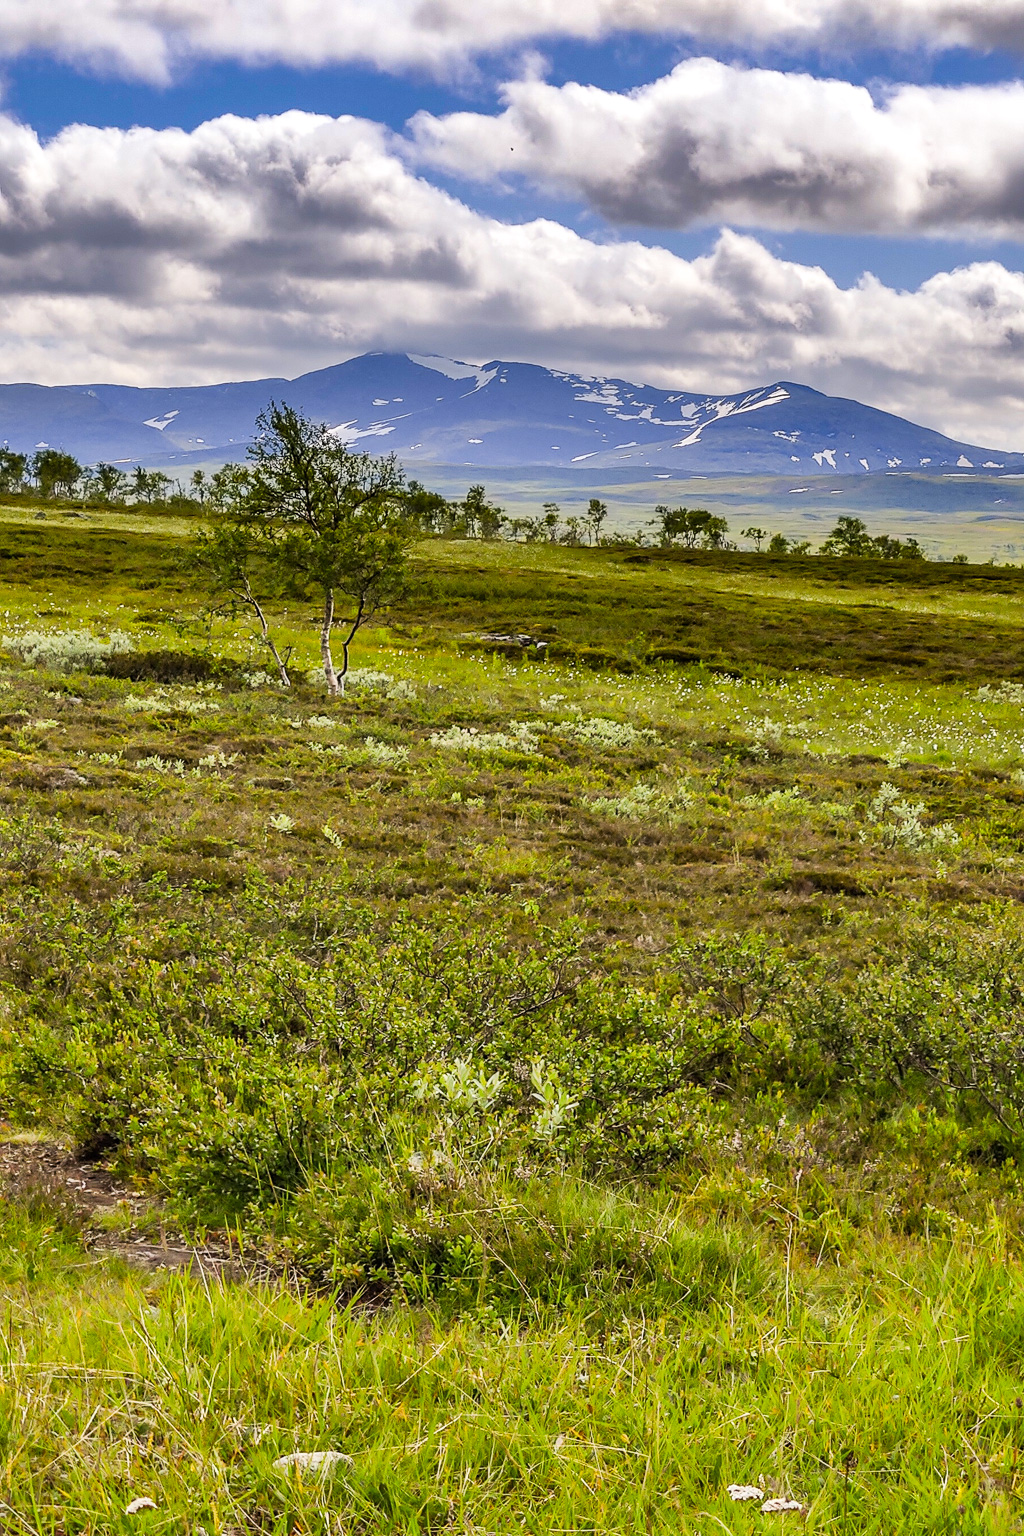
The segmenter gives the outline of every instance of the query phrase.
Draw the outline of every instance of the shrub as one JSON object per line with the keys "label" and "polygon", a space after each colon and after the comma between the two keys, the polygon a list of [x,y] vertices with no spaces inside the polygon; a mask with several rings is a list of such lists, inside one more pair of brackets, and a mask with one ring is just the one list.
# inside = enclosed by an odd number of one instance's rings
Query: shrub
{"label": "shrub", "polygon": [[5,637],[3,645],[29,665],[57,672],[110,670],[111,666],[120,662],[130,664],[131,653],[131,638],[119,631],[112,631],[106,640],[84,631],[59,631],[47,632],[29,631],[17,636]]}
{"label": "shrub", "polygon": [[628,723],[601,717],[565,722],[554,728],[554,734],[574,740],[599,750],[635,747],[644,743],[650,743],[656,740],[656,733],[649,729],[640,729]]}
{"label": "shrub", "polygon": [[474,727],[467,728],[454,725],[442,732],[432,733],[429,739],[431,745],[442,750],[491,753],[496,752],[510,752],[532,754],[538,750],[537,743],[528,725],[511,721],[507,730],[499,732],[483,732]]}
{"label": "shrub", "polygon": [[665,819],[670,821],[678,820],[680,811],[693,805],[693,796],[683,788],[668,790],[640,782],[619,796],[607,797],[596,797],[589,802],[590,810],[617,819],[641,821]]}
{"label": "shrub", "polygon": [[104,664],[104,669],[109,676],[137,682],[184,683],[205,681],[241,682],[244,674],[235,664],[198,652],[172,649],[160,649],[140,652],[119,652],[111,654]]}
{"label": "shrub", "polygon": [[661,1306],[699,1312],[727,1294],[752,1295],[765,1289],[764,1271],[757,1252],[714,1233],[697,1233],[676,1220],[655,1234],[650,1210],[626,1196],[594,1190],[564,1175],[538,1179],[483,1174],[465,1178],[450,1168],[427,1180],[416,1171],[396,1172],[361,1167],[348,1174],[320,1176],[299,1194],[288,1213],[282,1247],[286,1255],[319,1281],[346,1294],[493,1306],[518,1312],[540,1304],[558,1306],[586,1294],[592,1309],[604,1302],[617,1323],[623,1312]]}
{"label": "shrub", "polygon": [[884,782],[871,802],[868,811],[868,821],[875,827],[878,839],[883,847],[893,848],[898,845],[913,851],[926,851],[955,846],[961,839],[950,823],[926,825],[920,820],[926,808],[923,802],[909,802],[900,796],[898,789],[889,782]]}

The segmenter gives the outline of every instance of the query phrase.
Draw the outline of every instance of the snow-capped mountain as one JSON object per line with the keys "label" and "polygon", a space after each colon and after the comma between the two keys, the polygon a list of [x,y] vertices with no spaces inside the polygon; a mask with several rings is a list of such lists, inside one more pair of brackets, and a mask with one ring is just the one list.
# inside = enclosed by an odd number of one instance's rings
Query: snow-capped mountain
{"label": "snow-capped mountain", "polygon": [[343,439],[376,452],[394,450],[414,475],[420,466],[551,466],[680,472],[827,475],[889,471],[1021,471],[1024,453],[1000,453],[955,441],[888,413],[792,383],[778,382],[739,394],[719,396],[656,389],[613,378],[591,377],[526,364],[495,361],[480,367],[433,356],[373,353],[290,380],[276,378],[199,387],[141,388],[103,384],[49,387],[28,384],[0,385],[0,439],[25,452],[46,445],[63,448],[81,459],[167,465],[243,456],[257,413],[271,400],[284,401],[329,424]]}

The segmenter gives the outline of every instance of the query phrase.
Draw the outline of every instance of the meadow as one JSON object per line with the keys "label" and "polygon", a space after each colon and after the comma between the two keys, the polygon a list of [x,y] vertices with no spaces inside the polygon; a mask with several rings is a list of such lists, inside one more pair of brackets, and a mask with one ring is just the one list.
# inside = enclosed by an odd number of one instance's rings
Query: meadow
{"label": "meadow", "polygon": [[0,1530],[32,1536],[659,1532],[1003,1533],[1021,1529],[1024,1439],[1024,1047],[1024,572],[1002,567],[426,540],[415,548],[408,595],[358,642],[345,697],[331,702],[317,681],[314,614],[297,599],[273,613],[298,681],[277,688],[244,624],[206,613],[181,557],[188,518],[112,511],[85,521],[12,509],[0,519],[0,1176]]}

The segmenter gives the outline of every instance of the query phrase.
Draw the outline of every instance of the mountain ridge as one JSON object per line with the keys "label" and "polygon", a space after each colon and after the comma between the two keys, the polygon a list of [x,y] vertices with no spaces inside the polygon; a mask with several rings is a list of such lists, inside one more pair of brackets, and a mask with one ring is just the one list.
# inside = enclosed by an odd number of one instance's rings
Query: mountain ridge
{"label": "mountain ridge", "polygon": [[427,354],[376,352],[288,379],[273,377],[200,386],[42,385],[25,383],[0,385],[0,438],[19,451],[58,446],[84,460],[169,465],[243,457],[258,413],[272,399],[284,400],[327,424],[348,442],[377,451],[394,450],[414,475],[419,466],[621,468],[665,472],[834,475],[908,471],[997,473],[1024,471],[1024,453],[995,451],[957,440],[870,406],[783,380],[730,395],[659,389],[617,378],[494,360],[481,366]]}

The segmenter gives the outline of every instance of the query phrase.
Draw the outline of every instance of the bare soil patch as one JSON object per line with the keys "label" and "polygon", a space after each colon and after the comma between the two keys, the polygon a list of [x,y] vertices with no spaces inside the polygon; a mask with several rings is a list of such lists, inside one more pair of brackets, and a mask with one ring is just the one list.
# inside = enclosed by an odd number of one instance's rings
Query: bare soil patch
{"label": "bare soil patch", "polygon": [[[0,1131],[0,1198],[13,1202],[41,1198],[79,1225],[87,1248],[95,1254],[117,1258],[141,1270],[187,1272],[199,1277],[238,1281],[271,1278],[272,1268],[251,1254],[245,1254],[229,1242],[189,1244],[177,1233],[161,1228],[158,1240],[133,1230],[134,1223],[158,1210],[156,1201],[124,1187],[101,1162],[83,1159],[67,1146],[57,1141],[18,1138],[4,1140]],[[99,1221],[121,1210],[131,1223],[120,1231],[105,1231]]]}

